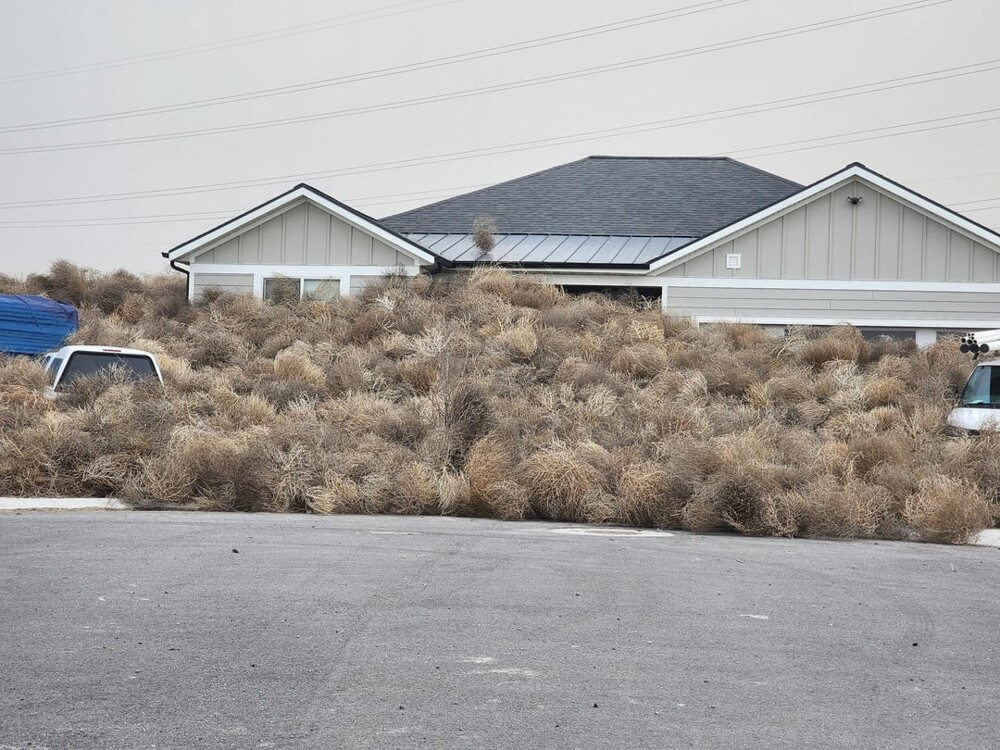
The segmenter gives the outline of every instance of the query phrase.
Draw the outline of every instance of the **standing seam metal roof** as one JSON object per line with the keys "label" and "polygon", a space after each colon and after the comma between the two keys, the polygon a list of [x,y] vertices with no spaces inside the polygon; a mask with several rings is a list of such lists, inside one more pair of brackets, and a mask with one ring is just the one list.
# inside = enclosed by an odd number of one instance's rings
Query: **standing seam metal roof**
{"label": "standing seam metal roof", "polygon": [[563,235],[515,234],[495,235],[495,245],[489,253],[483,254],[475,245],[472,234],[432,234],[414,233],[406,237],[450,262],[467,263],[476,262],[514,264],[630,265],[643,264],[690,243],[696,237],[662,237],[609,235]]}

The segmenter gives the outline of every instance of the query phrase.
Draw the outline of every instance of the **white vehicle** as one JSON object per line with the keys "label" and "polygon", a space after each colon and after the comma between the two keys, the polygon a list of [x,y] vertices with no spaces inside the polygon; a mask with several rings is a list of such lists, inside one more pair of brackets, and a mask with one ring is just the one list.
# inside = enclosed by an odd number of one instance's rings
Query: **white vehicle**
{"label": "white vehicle", "polygon": [[[978,362],[965,385],[958,404],[949,415],[947,422],[950,426],[971,432],[1000,431],[1000,359]],[[994,353],[1000,349],[1000,329],[978,333],[970,333],[961,339],[961,352],[970,353],[977,359],[980,355]]]}
{"label": "white vehicle", "polygon": [[156,358],[147,351],[121,348],[89,346],[68,346],[43,355],[42,363],[50,377],[49,394],[55,394],[59,388],[80,377],[98,374],[114,369],[124,372],[132,381],[136,382],[147,379],[155,379],[162,383],[162,377]]}

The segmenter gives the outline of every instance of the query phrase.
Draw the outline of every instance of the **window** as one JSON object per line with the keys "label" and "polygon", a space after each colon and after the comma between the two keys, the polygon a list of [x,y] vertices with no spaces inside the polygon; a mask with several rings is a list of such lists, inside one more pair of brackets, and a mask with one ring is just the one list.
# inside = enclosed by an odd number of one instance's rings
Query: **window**
{"label": "window", "polygon": [[273,277],[263,279],[263,296],[265,300],[277,303],[282,303],[299,300],[301,296],[301,280],[287,277]]}
{"label": "window", "polygon": [[51,385],[55,385],[56,379],[63,360],[60,358],[51,358],[48,362],[47,366]]}
{"label": "window", "polygon": [[324,301],[331,301],[340,297],[340,279],[305,279],[303,282],[303,298]]}
{"label": "window", "polygon": [[1000,366],[979,365],[975,368],[966,385],[961,398],[961,407],[995,408],[1000,407]]}
{"label": "window", "polygon": [[620,302],[639,307],[647,306],[652,302],[660,300],[662,295],[662,286],[614,286],[592,285],[562,285],[562,289],[571,296],[579,296],[589,294],[600,294]]}
{"label": "window", "polygon": [[869,341],[875,341],[889,339],[897,341],[914,341],[916,336],[916,331],[912,329],[882,328],[860,328],[859,330],[864,338]]}
{"label": "window", "polygon": [[148,378],[155,378],[157,374],[152,361],[148,356],[98,352],[77,352],[71,355],[64,371],[60,385],[68,384],[77,378],[104,373],[112,369],[117,369],[121,371],[133,382]]}
{"label": "window", "polygon": [[263,279],[263,299],[278,304],[298,301],[302,299],[329,301],[339,299],[341,292],[341,280],[337,278],[315,279],[278,276]]}

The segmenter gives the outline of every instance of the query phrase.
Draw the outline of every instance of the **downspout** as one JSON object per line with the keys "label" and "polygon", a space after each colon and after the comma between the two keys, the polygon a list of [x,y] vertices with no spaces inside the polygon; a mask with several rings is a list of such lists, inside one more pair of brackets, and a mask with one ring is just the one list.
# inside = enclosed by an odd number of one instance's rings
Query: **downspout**
{"label": "downspout", "polygon": [[438,259],[432,265],[424,267],[425,270],[428,275],[435,275],[446,269],[445,268],[445,265],[442,261]]}
{"label": "downspout", "polygon": [[455,269],[455,264],[442,256],[435,255],[434,256],[434,263],[430,266],[425,267],[428,276]]}
{"label": "downspout", "polygon": [[190,302],[190,270],[183,268],[178,265],[178,261],[173,259],[169,261],[170,268],[183,274],[186,276],[185,289],[185,297],[186,301]]}

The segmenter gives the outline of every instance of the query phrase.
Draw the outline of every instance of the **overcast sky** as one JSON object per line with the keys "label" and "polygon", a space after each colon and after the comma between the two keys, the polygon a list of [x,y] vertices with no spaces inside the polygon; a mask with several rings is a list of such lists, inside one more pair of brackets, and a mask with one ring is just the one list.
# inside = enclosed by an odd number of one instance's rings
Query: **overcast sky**
{"label": "overcast sky", "polygon": [[369,0],[365,2],[226,0],[0,0],[0,272],[19,274],[42,269],[60,256],[90,267],[155,271],[166,268],[159,253],[304,180],[376,218],[591,154],[643,155],[728,155],[806,184],[857,160],[991,227],[1000,227],[1000,4],[993,0],[684,0]]}

